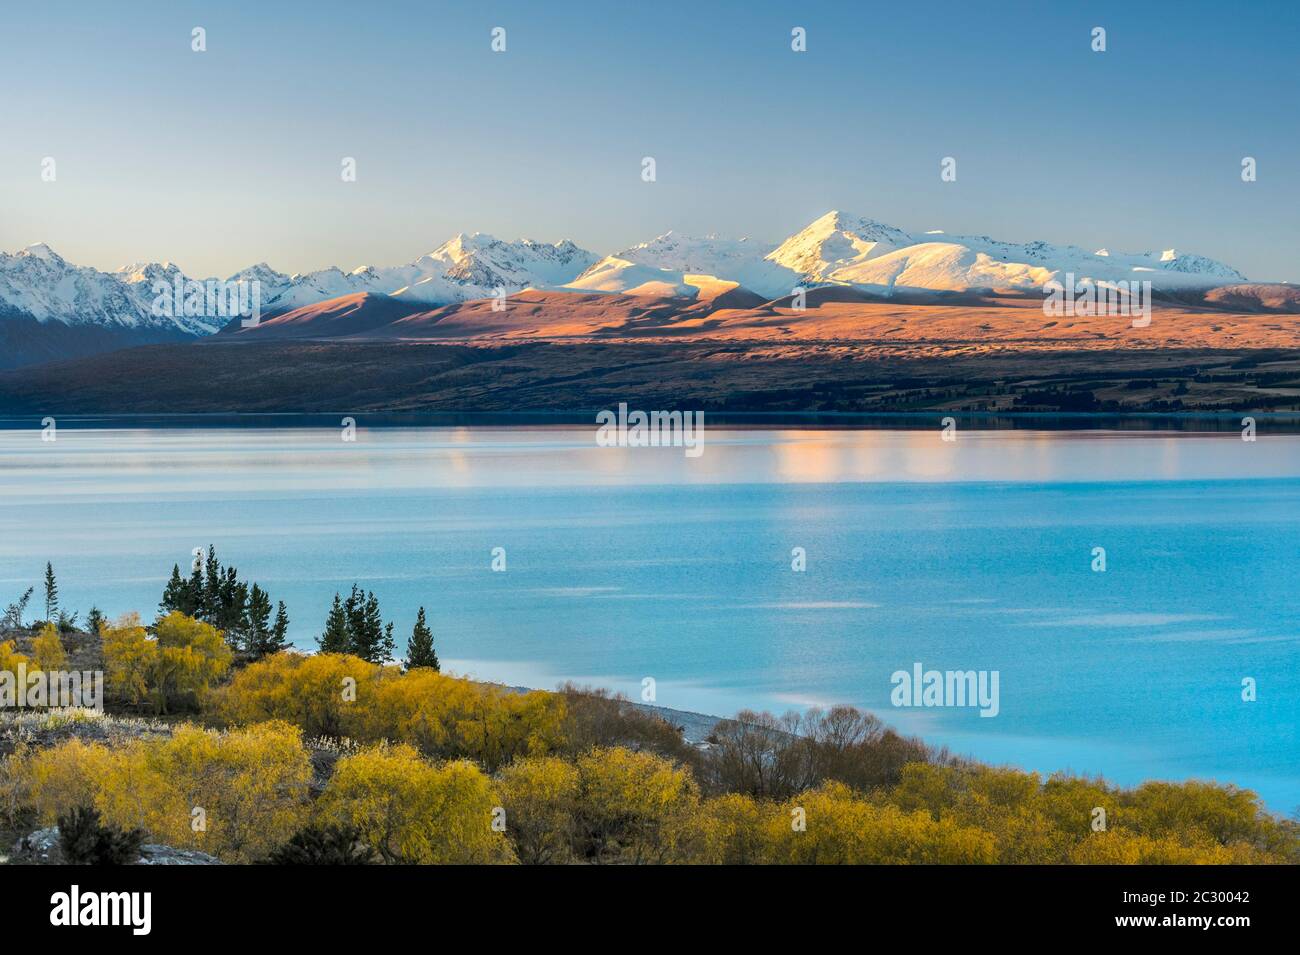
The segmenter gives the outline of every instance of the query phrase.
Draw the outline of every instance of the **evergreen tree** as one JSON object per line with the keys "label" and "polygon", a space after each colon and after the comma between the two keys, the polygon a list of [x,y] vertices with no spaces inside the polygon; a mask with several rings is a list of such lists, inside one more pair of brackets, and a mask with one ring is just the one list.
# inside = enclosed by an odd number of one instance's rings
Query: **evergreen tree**
{"label": "evergreen tree", "polygon": [[159,615],[164,616],[174,611],[178,611],[192,617],[196,609],[191,598],[190,589],[186,580],[180,576],[178,565],[174,564],[172,574],[166,587],[159,605]]}
{"label": "evergreen tree", "polygon": [[355,654],[358,641],[358,635],[362,634],[365,628],[365,604],[364,593],[354,582],[350,594],[344,601],[343,605],[347,620],[348,646],[346,652]]}
{"label": "evergreen tree", "polygon": [[45,577],[45,621],[53,620],[58,606],[58,589],[51,563],[47,562]]}
{"label": "evergreen tree", "polygon": [[280,652],[286,649],[290,646],[287,636],[287,630],[290,622],[288,617],[285,603],[280,600],[271,633],[264,647],[263,655],[268,655]]}
{"label": "evergreen tree", "polygon": [[207,620],[209,615],[206,600],[202,563],[196,559],[185,587],[186,599],[191,608],[189,615],[199,619]]}
{"label": "evergreen tree", "polygon": [[94,636],[98,636],[102,627],[106,621],[104,614],[97,607],[93,606],[87,614],[87,629],[90,634]]}
{"label": "evergreen tree", "polygon": [[378,600],[373,592],[365,593],[363,599],[358,590],[353,596],[354,622],[351,635],[352,653],[372,663],[383,664],[391,659],[395,648],[392,623],[384,626]]}
{"label": "evergreen tree", "polygon": [[406,663],[407,670],[419,667],[431,668],[435,671],[440,671],[440,666],[436,652],[433,646],[433,635],[426,622],[425,610],[420,606],[411,637],[408,642],[408,649]]}
{"label": "evergreen tree", "polygon": [[[237,570],[231,566],[221,572],[219,568],[219,582],[217,590],[217,604],[211,623],[225,633],[228,642],[235,648],[247,644],[249,586],[239,580]],[[269,616],[269,596],[266,603]]]}
{"label": "evergreen tree", "polygon": [[199,606],[205,613],[205,618],[208,622],[218,626],[216,620],[221,608],[221,593],[222,577],[221,566],[215,554],[215,545],[210,545],[204,567],[204,574],[202,584],[202,599]]}
{"label": "evergreen tree", "polygon": [[324,632],[317,642],[321,653],[346,653],[351,651],[351,640],[348,615],[340,596],[336,592],[331,610],[328,614]]}
{"label": "evergreen tree", "polygon": [[258,584],[254,583],[248,598],[246,616],[244,627],[244,648],[258,658],[265,656],[271,637],[271,602],[269,596]]}

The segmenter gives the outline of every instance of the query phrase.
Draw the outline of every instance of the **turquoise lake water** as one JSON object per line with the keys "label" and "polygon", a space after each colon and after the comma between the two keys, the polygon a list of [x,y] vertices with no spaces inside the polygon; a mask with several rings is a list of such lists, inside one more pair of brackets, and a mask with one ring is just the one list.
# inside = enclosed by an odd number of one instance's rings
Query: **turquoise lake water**
{"label": "turquoise lake water", "polygon": [[[188,564],[192,548],[216,543],[220,557],[288,604],[295,643],[310,648],[334,593],[356,582],[376,592],[401,639],[425,605],[445,669],[514,684],[550,687],[567,678],[640,695],[644,678],[654,678],[658,705],[717,714],[847,702],[871,709],[896,727],[978,758],[1041,770],[1100,774],[1127,785],[1151,778],[1210,778],[1254,788],[1280,813],[1300,807],[1300,437],[1090,432],[962,431],[948,444],[934,431],[710,430],[698,459],[672,448],[598,448],[591,428],[361,428],[354,443],[323,429],[61,429],[52,443],[34,427],[0,431],[0,605],[39,581],[47,559],[55,566],[65,607],[152,614],[173,563]],[[891,674],[920,662],[926,669],[999,671],[999,713],[986,719],[969,707],[905,709],[891,705]],[[505,548],[506,572],[491,570],[493,548]],[[806,552],[806,571],[791,569],[793,548]],[[1241,699],[1245,677],[1258,686],[1254,703]],[[1106,571],[1092,570],[1097,547],[1106,549]]]}

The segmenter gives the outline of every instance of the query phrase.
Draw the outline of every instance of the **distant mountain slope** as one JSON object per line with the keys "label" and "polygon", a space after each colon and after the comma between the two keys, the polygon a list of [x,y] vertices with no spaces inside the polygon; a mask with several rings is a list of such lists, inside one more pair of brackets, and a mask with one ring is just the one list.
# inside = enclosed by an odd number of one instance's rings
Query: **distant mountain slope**
{"label": "distant mountain slope", "polygon": [[175,331],[150,327],[143,329],[93,325],[71,325],[56,321],[42,322],[28,315],[9,311],[0,306],[0,370],[17,368],[54,361],[79,358],[141,345],[196,340],[191,336]]}

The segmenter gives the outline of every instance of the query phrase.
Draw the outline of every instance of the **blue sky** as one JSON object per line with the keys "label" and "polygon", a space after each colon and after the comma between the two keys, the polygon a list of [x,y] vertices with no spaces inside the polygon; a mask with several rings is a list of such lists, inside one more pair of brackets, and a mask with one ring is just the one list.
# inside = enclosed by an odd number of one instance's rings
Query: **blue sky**
{"label": "blue sky", "polygon": [[[44,240],[73,261],[109,269],[136,260],[172,259],[193,275],[225,274],[262,259],[285,271],[407,262],[459,231],[577,242],[602,254],[674,229],[779,240],[833,207],[918,231],[933,229],[1133,251],[1173,247],[1219,258],[1258,280],[1300,280],[1300,3],[1119,3],[613,2],[488,3],[175,2],[7,4],[0,42],[0,250]],[[790,51],[791,27],[807,28],[808,52]],[[1240,181],[1242,156],[1257,158],[1258,182]],[[488,48],[493,26],[507,28],[507,53]],[[939,181],[943,156],[957,158],[957,182]],[[1091,52],[1090,30],[1107,28],[1108,52]],[[641,181],[641,157],[656,157],[658,182]],[[339,180],[343,156],[357,158],[357,182]],[[189,49],[194,26],[207,29],[207,53]],[[57,181],[40,181],[40,162],[55,157]]]}

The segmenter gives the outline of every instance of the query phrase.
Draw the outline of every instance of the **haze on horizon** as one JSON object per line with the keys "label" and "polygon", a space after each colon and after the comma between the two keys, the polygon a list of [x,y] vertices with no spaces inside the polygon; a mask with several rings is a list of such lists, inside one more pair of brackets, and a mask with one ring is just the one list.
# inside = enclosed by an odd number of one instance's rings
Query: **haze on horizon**
{"label": "haze on horizon", "polygon": [[[145,0],[123,12],[83,0],[63,6],[8,9],[0,48],[0,74],[8,91],[0,150],[0,251],[44,241],[73,262],[109,270],[134,261],[173,260],[192,275],[226,275],[260,260],[286,272],[407,262],[461,231],[554,242],[565,237],[603,255],[671,230],[780,240],[832,208],[903,227],[1135,251],[1172,247],[1222,260],[1257,281],[1300,280],[1300,126],[1295,116],[1300,77],[1293,58],[1300,8],[1280,0],[1229,10],[1211,3],[1063,6],[942,2],[884,12],[852,3],[700,5],[671,0],[649,5],[495,3],[482,10],[396,1],[363,9],[337,1],[223,8]],[[957,182],[940,181],[940,159],[957,158]],[[57,161],[57,182],[41,182],[40,163],[48,155]],[[1092,27],[1107,28],[1107,53],[1090,50]],[[1240,180],[1244,156],[1258,160],[1258,182]],[[807,29],[807,53],[789,49],[794,26]],[[656,158],[657,182],[641,181],[643,156]],[[340,161],[357,160],[357,182],[341,182]],[[506,53],[489,48],[494,26],[506,28]],[[207,52],[191,51],[191,29],[206,29]]]}

